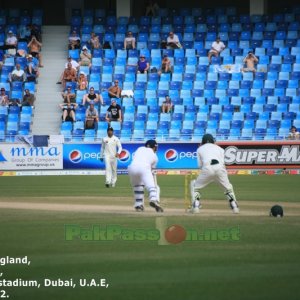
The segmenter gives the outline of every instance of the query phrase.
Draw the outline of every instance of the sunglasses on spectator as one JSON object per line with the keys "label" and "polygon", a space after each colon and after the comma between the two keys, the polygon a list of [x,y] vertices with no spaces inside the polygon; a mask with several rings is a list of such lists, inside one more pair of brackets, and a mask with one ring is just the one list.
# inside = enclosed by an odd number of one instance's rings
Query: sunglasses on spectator
{"label": "sunglasses on spectator", "polygon": [[114,83],[118,83],[118,81],[114,81]]}

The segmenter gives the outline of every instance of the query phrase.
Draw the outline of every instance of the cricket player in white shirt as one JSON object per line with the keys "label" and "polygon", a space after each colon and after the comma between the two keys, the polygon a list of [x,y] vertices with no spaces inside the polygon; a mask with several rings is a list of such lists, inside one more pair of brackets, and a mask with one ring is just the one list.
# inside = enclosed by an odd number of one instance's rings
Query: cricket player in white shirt
{"label": "cricket player in white shirt", "polygon": [[202,139],[202,143],[197,152],[198,163],[199,167],[202,171],[196,180],[191,180],[190,186],[192,205],[191,212],[196,213],[200,212],[201,205],[200,200],[201,197],[200,190],[212,182],[218,183],[224,190],[224,194],[225,194],[233,213],[239,213],[238,203],[237,203],[232,184],[229,181],[227,173],[225,166],[224,157],[224,149],[215,144],[213,136],[209,134],[205,134]]}
{"label": "cricket player in white shirt", "polygon": [[107,128],[107,137],[102,138],[102,143],[100,156],[100,160],[105,162],[106,174],[106,187],[115,187],[115,186],[117,179],[117,160],[122,150],[122,146],[120,141],[118,137],[114,136],[114,131],[112,127]]}
{"label": "cricket player in white shirt", "polygon": [[128,168],[128,173],[130,177],[131,184],[133,189],[135,201],[134,208],[139,212],[144,211],[144,188],[146,188],[149,194],[149,205],[154,208],[158,212],[164,212],[159,203],[159,189],[154,178],[153,171],[158,161],[158,158],[156,154],[158,145],[155,140],[148,140],[145,144],[145,146],[139,147],[134,154],[133,159],[131,163]]}

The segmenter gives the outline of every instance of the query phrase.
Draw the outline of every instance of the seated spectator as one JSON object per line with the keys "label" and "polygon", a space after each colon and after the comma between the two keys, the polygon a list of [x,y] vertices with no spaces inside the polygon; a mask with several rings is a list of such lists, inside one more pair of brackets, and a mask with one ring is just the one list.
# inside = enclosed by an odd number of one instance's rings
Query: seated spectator
{"label": "seated spectator", "polygon": [[84,72],[80,72],[80,74],[78,78],[77,83],[78,90],[86,90],[88,85],[88,81],[87,77]]}
{"label": "seated spectator", "polygon": [[294,126],[292,126],[290,130],[290,132],[287,138],[287,139],[292,140],[296,140],[300,139],[300,133],[298,132],[296,127]]}
{"label": "seated spectator", "polygon": [[66,82],[75,82],[77,81],[77,77],[75,69],[73,68],[72,67],[71,63],[68,63],[68,67],[64,71],[62,79],[63,86],[63,90],[65,90],[66,86]]}
{"label": "seated spectator", "polygon": [[80,45],[81,39],[79,35],[77,34],[76,30],[73,30],[70,36],[69,37],[69,47],[70,51],[72,48],[72,50],[76,49],[80,49],[81,46]]}
{"label": "seated spectator", "polygon": [[211,49],[208,53],[208,59],[210,63],[211,61],[211,57],[213,56],[218,57],[221,52],[226,48],[225,44],[220,40],[220,37],[218,37],[215,39],[217,40],[212,43]]}
{"label": "seated spectator", "polygon": [[62,103],[64,104],[59,104],[59,105],[63,112],[62,117],[62,121],[65,122],[65,121],[76,122],[76,118],[75,111],[77,107],[77,104],[75,103]]}
{"label": "seated spectator", "polygon": [[135,46],[136,40],[132,33],[132,32],[129,31],[127,34],[127,35],[124,40],[124,49],[128,50],[131,49],[135,49]]}
{"label": "seated spectator", "polygon": [[175,32],[170,32],[168,37],[167,40],[167,49],[178,49],[182,48],[182,47],[179,40],[178,36],[175,34],[173,33]]}
{"label": "seated spectator", "polygon": [[34,35],[28,44],[29,52],[31,55],[39,60],[39,67],[43,67],[42,62],[42,56],[40,52],[41,50],[42,44],[37,40],[35,36]]}
{"label": "seated spectator", "polygon": [[4,106],[8,107],[10,103],[8,95],[6,93],[5,88],[2,87],[0,90],[0,105],[3,106]]}
{"label": "seated spectator", "polygon": [[35,57],[34,59],[30,53],[27,57],[27,65],[25,69],[25,70],[27,81],[31,81],[36,82],[36,79],[39,75],[37,63]]}
{"label": "seated spectator", "polygon": [[91,34],[91,39],[90,37],[89,43],[91,47],[91,49],[99,49],[101,48],[101,44],[99,40],[99,38],[93,31]]}
{"label": "seated spectator", "polygon": [[21,105],[24,106],[34,106],[35,99],[35,95],[30,93],[29,89],[25,89],[25,93],[23,97]]}
{"label": "seated spectator", "polygon": [[173,104],[170,97],[168,96],[166,96],[164,101],[163,101],[161,109],[162,109],[162,113],[171,113],[173,109]]}
{"label": "seated spectator", "polygon": [[9,75],[9,81],[12,82],[18,81],[19,82],[24,82],[26,80],[26,76],[24,70],[22,70],[20,64],[16,64],[15,68]]}
{"label": "seated spectator", "polygon": [[[79,63],[75,60],[74,61],[70,55],[67,59],[67,62],[65,64],[65,69],[69,68],[68,67],[68,63],[71,63],[73,69],[75,69],[76,73],[77,73],[80,67]],[[57,83],[57,84],[61,84],[63,79],[63,75],[64,71],[63,71],[58,82]]]}
{"label": "seated spectator", "polygon": [[115,80],[113,85],[108,89],[108,94],[110,98],[120,98],[121,96],[122,90],[119,86],[119,81],[117,80]]}
{"label": "seated spectator", "polygon": [[256,71],[255,66],[258,62],[258,58],[254,55],[252,51],[249,51],[247,56],[244,58],[243,62],[245,66],[240,70],[243,72],[251,72],[255,73]]}
{"label": "seated spectator", "polygon": [[86,66],[91,67],[91,61],[92,57],[90,52],[89,52],[87,47],[85,46],[84,45],[80,54],[80,60],[79,65],[82,66]]}
{"label": "seated spectator", "polygon": [[171,66],[171,62],[167,55],[164,55],[162,62],[161,71],[161,73],[171,73],[172,71]]}
{"label": "seated spectator", "polygon": [[8,31],[7,37],[5,41],[5,45],[2,48],[5,50],[7,50],[6,53],[7,56],[14,56],[16,55],[18,40],[14,33],[10,30],[11,31]]}
{"label": "seated spectator", "polygon": [[99,118],[98,117],[98,111],[95,109],[94,104],[90,104],[89,108],[86,110],[86,114],[85,129],[93,129],[97,130]]}
{"label": "seated spectator", "polygon": [[145,15],[148,16],[157,16],[159,11],[159,6],[156,1],[149,0],[147,4],[146,9]]}
{"label": "seated spectator", "polygon": [[66,91],[61,93],[63,100],[64,98],[64,103],[76,103],[76,96],[74,92],[73,93],[71,87],[68,87]]}
{"label": "seated spectator", "polygon": [[107,110],[105,120],[109,123],[112,121],[117,121],[122,122],[122,114],[121,107],[116,101],[114,98],[112,98],[111,103]]}
{"label": "seated spectator", "polygon": [[147,73],[150,67],[150,65],[148,61],[146,59],[144,55],[141,55],[137,63],[138,69],[137,68],[137,73]]}
{"label": "seated spectator", "polygon": [[81,104],[85,105],[86,103],[91,104],[96,104],[101,103],[102,106],[104,102],[102,96],[99,94],[95,93],[95,91],[93,87],[92,86],[89,90],[89,93],[84,95],[83,99],[83,103]]}

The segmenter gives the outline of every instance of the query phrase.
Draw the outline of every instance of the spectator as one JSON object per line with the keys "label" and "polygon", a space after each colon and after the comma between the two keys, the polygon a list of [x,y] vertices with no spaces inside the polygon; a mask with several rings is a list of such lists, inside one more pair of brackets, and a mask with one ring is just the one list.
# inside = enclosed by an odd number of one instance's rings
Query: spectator
{"label": "spectator", "polygon": [[255,66],[258,62],[258,58],[254,55],[252,51],[249,51],[247,56],[244,58],[243,62],[245,66],[245,67],[240,70],[243,72],[251,72],[255,73],[256,71]]}
{"label": "spectator", "polygon": [[122,90],[119,86],[119,81],[117,80],[115,80],[113,85],[108,89],[108,94],[110,98],[120,98],[121,96]]}
{"label": "spectator", "polygon": [[122,122],[122,114],[121,107],[116,101],[114,98],[112,98],[111,103],[107,110],[105,120],[109,123],[112,121],[117,121]]}
{"label": "spectator", "polygon": [[35,36],[33,36],[31,40],[28,44],[29,52],[31,55],[39,60],[39,67],[43,67],[42,62],[42,56],[40,52],[41,50],[42,44],[37,40]]}
{"label": "spectator", "polygon": [[146,59],[144,55],[142,54],[140,57],[140,58],[137,63],[138,68],[137,73],[147,73],[150,67],[149,63]]}
{"label": "spectator", "polygon": [[89,93],[84,95],[83,99],[83,103],[81,104],[85,105],[86,103],[91,104],[98,104],[100,102],[102,106],[104,104],[103,99],[101,95],[96,93],[95,92],[94,87],[90,87],[89,92]]}
{"label": "spectator", "polygon": [[92,49],[99,49],[101,48],[101,44],[99,40],[99,38],[93,31],[91,34],[91,37],[89,41],[91,48]]}
{"label": "spectator", "polygon": [[31,27],[31,37],[35,36],[37,40],[41,43],[42,41],[42,35],[40,26],[36,25],[37,24],[32,24]]}
{"label": "spectator", "polygon": [[[76,60],[73,60],[71,56],[70,56],[67,58],[67,62],[65,64],[65,69],[69,68],[68,67],[68,63],[71,63],[73,70],[74,68],[76,72],[79,70],[80,66]],[[63,71],[58,82],[57,83],[57,84],[61,84],[63,80],[63,77],[64,71]]]}
{"label": "spectator", "polygon": [[27,65],[25,69],[25,70],[27,81],[32,81],[36,82],[36,79],[39,75],[37,64],[35,60],[37,59],[33,58],[31,54],[30,53],[27,57]]}
{"label": "spectator", "polygon": [[26,76],[24,70],[22,70],[20,64],[16,64],[15,68],[9,75],[9,81],[12,82],[18,81],[19,82],[24,82],[26,80]]}
{"label": "spectator", "polygon": [[83,45],[82,50],[80,54],[80,60],[79,65],[82,66],[86,66],[91,67],[91,61],[92,57],[90,52],[89,52],[87,47]]}
{"label": "spectator", "polygon": [[170,97],[167,95],[165,98],[165,99],[162,104],[162,113],[171,113],[173,109],[173,104]]}
{"label": "spectator", "polygon": [[86,90],[88,85],[88,81],[87,77],[84,72],[80,72],[80,74],[78,78],[77,85],[78,89],[81,90]]}
{"label": "spectator", "polygon": [[76,103],[76,96],[74,92],[73,93],[71,87],[67,87],[67,90],[66,91],[61,93],[63,100],[64,98],[64,103]]}
{"label": "spectator", "polygon": [[77,34],[76,30],[73,30],[70,36],[69,37],[69,49],[73,49],[72,50],[76,49],[80,49],[80,44],[81,40],[79,35]]}
{"label": "spectator", "polygon": [[148,16],[157,16],[159,11],[159,4],[158,6],[157,1],[150,1],[152,0],[148,1],[146,8],[145,15]]}
{"label": "spectator", "polygon": [[93,129],[97,130],[98,126],[98,122],[99,120],[98,115],[98,111],[95,109],[94,104],[91,103],[89,107],[86,111],[86,118],[85,125],[85,129]]}
{"label": "spectator", "polygon": [[75,103],[62,103],[64,104],[59,104],[59,105],[63,112],[62,117],[62,121],[65,122],[65,121],[76,122],[76,118],[75,111],[77,107],[77,104]]}
{"label": "spectator", "polygon": [[14,33],[12,31],[8,31],[8,33],[7,37],[5,41],[5,44],[4,49],[7,49],[7,55],[12,55],[12,56],[16,55],[17,46],[18,40]]}
{"label": "spectator", "polygon": [[161,71],[161,73],[171,73],[172,71],[171,66],[171,62],[167,55],[164,55],[162,62]]}
{"label": "spectator", "polygon": [[29,89],[25,89],[25,93],[23,97],[21,105],[24,106],[34,106],[35,99],[35,95],[30,93]]}
{"label": "spectator", "polygon": [[63,86],[63,90],[65,90],[66,86],[66,82],[76,82],[77,78],[75,69],[71,67],[73,66],[69,62],[66,70],[65,68],[62,79]]}
{"label": "spectator", "polygon": [[218,57],[221,52],[226,48],[225,44],[220,40],[220,37],[218,37],[215,39],[217,40],[212,43],[211,49],[208,53],[208,59],[210,63],[211,61],[211,57],[213,56]]}
{"label": "spectator", "polygon": [[292,126],[290,130],[290,132],[287,138],[287,139],[292,140],[296,140],[300,139],[300,133],[298,132],[296,127],[294,126]]}
{"label": "spectator", "polygon": [[168,37],[167,40],[167,49],[177,49],[182,48],[182,47],[179,40],[178,36],[175,34],[173,33],[175,32],[170,32]]}
{"label": "spectator", "polygon": [[6,93],[5,88],[2,87],[0,90],[0,105],[3,106],[7,106],[8,108],[9,104],[10,104],[8,95]]}
{"label": "spectator", "polygon": [[130,30],[127,34],[127,35],[124,40],[124,49],[128,50],[131,49],[135,49],[135,46],[136,40],[131,31]]}

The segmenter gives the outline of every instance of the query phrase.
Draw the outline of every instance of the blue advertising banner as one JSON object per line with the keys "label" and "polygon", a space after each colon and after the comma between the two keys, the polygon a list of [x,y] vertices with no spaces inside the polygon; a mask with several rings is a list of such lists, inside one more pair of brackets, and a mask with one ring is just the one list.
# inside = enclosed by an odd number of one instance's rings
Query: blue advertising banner
{"label": "blue advertising banner", "polygon": [[[159,160],[157,167],[159,169],[190,169],[197,168],[197,163],[196,152],[198,144],[194,143],[170,144],[172,143],[160,143],[158,149],[157,153]],[[100,156],[101,144],[64,144],[63,153],[63,169],[100,169],[104,168],[104,163],[100,161]],[[132,160],[132,157],[137,148],[144,144],[132,144],[122,143],[123,150],[118,161],[118,169],[126,169]]]}

